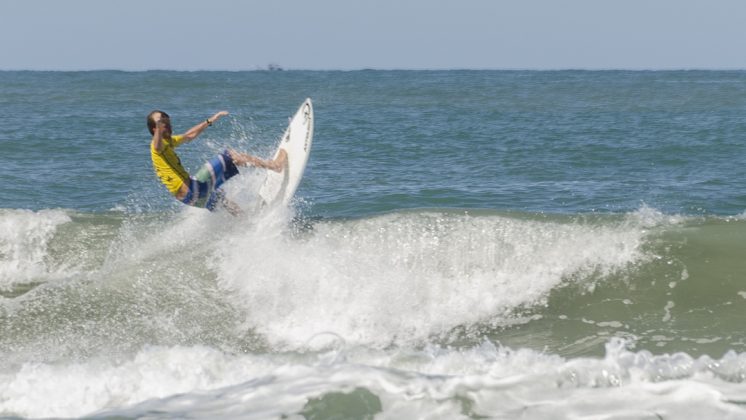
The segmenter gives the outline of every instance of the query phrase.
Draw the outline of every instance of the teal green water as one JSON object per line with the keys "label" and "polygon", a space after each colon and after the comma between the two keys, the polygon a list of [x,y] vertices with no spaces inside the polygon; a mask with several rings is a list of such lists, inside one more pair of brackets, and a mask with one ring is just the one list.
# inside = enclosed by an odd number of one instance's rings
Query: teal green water
{"label": "teal green water", "polygon": [[[98,413],[135,418],[154,412],[166,417],[352,417],[545,418],[575,414],[629,418],[739,417],[743,415],[746,342],[746,164],[746,72],[425,71],[261,72],[0,72],[0,175],[0,417],[78,417]],[[187,208],[174,201],[153,175],[144,118],[154,108],[167,110],[178,133],[223,108],[232,113],[179,152],[186,167],[192,171],[225,146],[269,157],[292,112],[308,96],[315,102],[315,136],[309,164],[291,209],[249,213],[239,218]],[[253,208],[263,172],[249,168],[226,185],[226,192],[245,208]],[[81,392],[59,393],[60,380]]]}

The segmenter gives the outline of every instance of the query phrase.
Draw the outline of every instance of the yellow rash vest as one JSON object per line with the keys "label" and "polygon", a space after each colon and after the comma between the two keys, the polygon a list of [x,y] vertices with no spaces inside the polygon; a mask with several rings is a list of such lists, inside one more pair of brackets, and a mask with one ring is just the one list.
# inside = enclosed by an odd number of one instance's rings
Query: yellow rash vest
{"label": "yellow rash vest", "polygon": [[171,194],[176,195],[179,190],[184,183],[189,181],[189,174],[183,167],[179,158],[176,154],[174,149],[184,143],[184,136],[180,135],[175,135],[168,139],[163,139],[163,148],[162,152],[158,152],[151,143],[151,157],[156,174],[167,188]]}

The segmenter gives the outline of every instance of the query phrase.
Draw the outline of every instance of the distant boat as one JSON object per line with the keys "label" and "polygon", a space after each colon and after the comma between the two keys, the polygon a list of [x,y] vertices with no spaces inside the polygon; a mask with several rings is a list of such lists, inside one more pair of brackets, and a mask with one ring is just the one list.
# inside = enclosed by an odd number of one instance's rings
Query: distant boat
{"label": "distant boat", "polygon": [[283,69],[280,65],[272,63],[267,66],[267,70],[272,71],[283,71]]}

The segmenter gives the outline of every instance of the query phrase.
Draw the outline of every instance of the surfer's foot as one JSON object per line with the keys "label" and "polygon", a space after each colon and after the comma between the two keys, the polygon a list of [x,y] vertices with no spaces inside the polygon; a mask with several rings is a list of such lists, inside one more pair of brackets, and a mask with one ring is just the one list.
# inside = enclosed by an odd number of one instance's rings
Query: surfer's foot
{"label": "surfer's foot", "polygon": [[277,158],[271,162],[269,168],[277,172],[281,172],[285,167],[287,163],[287,153],[284,149],[280,149],[279,153]]}

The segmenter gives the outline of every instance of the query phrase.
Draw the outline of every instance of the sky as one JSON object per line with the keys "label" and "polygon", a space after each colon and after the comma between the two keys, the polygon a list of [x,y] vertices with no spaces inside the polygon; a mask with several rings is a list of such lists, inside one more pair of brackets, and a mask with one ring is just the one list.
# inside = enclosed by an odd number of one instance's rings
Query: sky
{"label": "sky", "polygon": [[285,69],[331,70],[388,69],[746,69],[746,0],[367,0],[159,0],[0,0],[0,70],[232,70],[256,70],[274,63]]}

